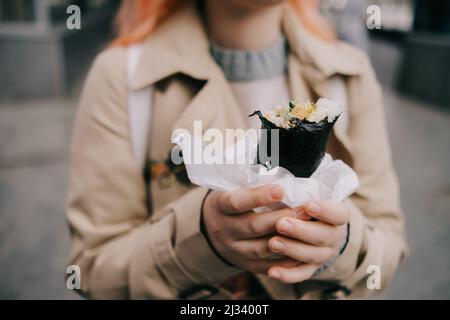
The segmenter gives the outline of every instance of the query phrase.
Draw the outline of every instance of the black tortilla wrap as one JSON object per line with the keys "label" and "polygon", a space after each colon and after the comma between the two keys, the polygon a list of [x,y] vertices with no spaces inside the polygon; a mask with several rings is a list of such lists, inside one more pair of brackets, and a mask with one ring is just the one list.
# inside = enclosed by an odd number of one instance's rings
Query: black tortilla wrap
{"label": "black tortilla wrap", "polygon": [[318,167],[325,154],[326,146],[329,135],[338,117],[333,122],[323,121],[316,123],[298,119],[295,119],[296,123],[294,127],[287,129],[278,127],[273,123],[264,117],[260,111],[255,111],[251,116],[258,115],[262,123],[262,129],[267,129],[267,143],[260,142],[258,146],[258,152],[257,163],[267,165],[260,160],[260,155],[264,155],[271,156],[271,130],[279,130],[279,165],[289,171],[297,177],[308,178]]}

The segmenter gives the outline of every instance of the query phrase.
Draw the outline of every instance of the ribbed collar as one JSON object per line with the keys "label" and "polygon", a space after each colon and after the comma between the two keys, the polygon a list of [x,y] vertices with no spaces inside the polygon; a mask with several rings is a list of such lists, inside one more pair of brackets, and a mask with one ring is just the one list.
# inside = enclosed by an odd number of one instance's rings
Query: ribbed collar
{"label": "ribbed collar", "polygon": [[214,43],[210,43],[210,51],[213,58],[223,71],[227,80],[232,81],[251,81],[261,79],[266,79],[281,75],[285,73],[287,68],[288,52],[288,43],[285,37],[281,37],[276,43],[269,47],[259,50],[246,51],[226,48]]}

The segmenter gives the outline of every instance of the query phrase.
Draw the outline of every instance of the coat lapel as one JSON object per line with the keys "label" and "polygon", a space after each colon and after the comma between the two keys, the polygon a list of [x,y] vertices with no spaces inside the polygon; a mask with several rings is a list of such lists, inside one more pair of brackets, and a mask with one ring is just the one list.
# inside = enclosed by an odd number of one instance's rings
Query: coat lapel
{"label": "coat lapel", "polygon": [[231,128],[244,128],[246,125],[233,94],[222,72],[209,53],[209,41],[195,1],[186,1],[179,6],[178,10],[160,25],[144,43],[144,50],[132,83],[132,89],[140,89],[153,84],[171,75],[181,73],[198,80],[205,81],[205,84],[186,107],[171,129],[184,128],[192,131],[194,121],[201,120],[204,128],[212,127],[220,129]]}
{"label": "coat lapel", "polygon": [[230,129],[245,128],[246,124],[242,113],[228,84],[225,79],[219,72],[211,75],[204,86],[187,106],[173,126],[173,130],[180,128],[186,129],[192,132],[194,121],[202,121],[203,129],[214,128],[221,130]]}

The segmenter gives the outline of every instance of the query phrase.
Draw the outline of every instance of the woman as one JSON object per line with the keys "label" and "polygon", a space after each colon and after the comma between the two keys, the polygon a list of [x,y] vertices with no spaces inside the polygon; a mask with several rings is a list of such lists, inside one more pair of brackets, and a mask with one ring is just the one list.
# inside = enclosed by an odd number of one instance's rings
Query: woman
{"label": "woman", "polygon": [[[73,139],[70,192],[68,214],[73,236],[71,263],[81,266],[81,292],[92,298],[274,298],[278,299],[360,297],[371,292],[366,283],[374,264],[380,268],[381,290],[386,286],[407,250],[395,174],[392,167],[383,116],[381,93],[368,59],[359,51],[337,41],[314,9],[314,1],[212,0],[184,1],[124,1],[118,15],[119,34],[113,45],[98,56],[85,84]],[[327,149],[332,156],[349,164],[359,176],[360,186],[356,193],[342,203],[314,201],[294,210],[284,208],[260,214],[252,214],[252,208],[279,203],[284,191],[275,185],[229,192],[209,192],[204,188],[188,186],[180,179],[164,179],[175,174],[167,163],[172,146],[169,136],[176,127],[192,130],[194,120],[201,120],[205,128],[247,128],[255,125],[246,118],[254,106],[272,106],[289,100],[304,101],[328,96],[330,79],[337,77],[342,80],[348,103],[347,122],[336,126]],[[145,178],[133,160],[127,107],[129,91],[153,88],[148,154],[150,173],[147,187]],[[128,88],[127,71],[127,46],[141,44],[142,54]]]}

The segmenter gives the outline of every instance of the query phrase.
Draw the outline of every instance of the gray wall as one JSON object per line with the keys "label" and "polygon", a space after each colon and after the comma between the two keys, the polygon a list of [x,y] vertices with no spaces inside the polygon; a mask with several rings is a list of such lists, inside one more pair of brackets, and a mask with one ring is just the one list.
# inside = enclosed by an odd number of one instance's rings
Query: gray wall
{"label": "gray wall", "polygon": [[94,56],[105,44],[110,36],[111,23],[114,12],[113,10],[106,10],[89,17],[83,18],[81,30],[69,30],[63,25],[42,30],[33,30],[28,27],[24,30],[6,30],[0,27],[0,100],[26,99],[43,97],[60,96],[67,94],[80,79],[85,72]]}

